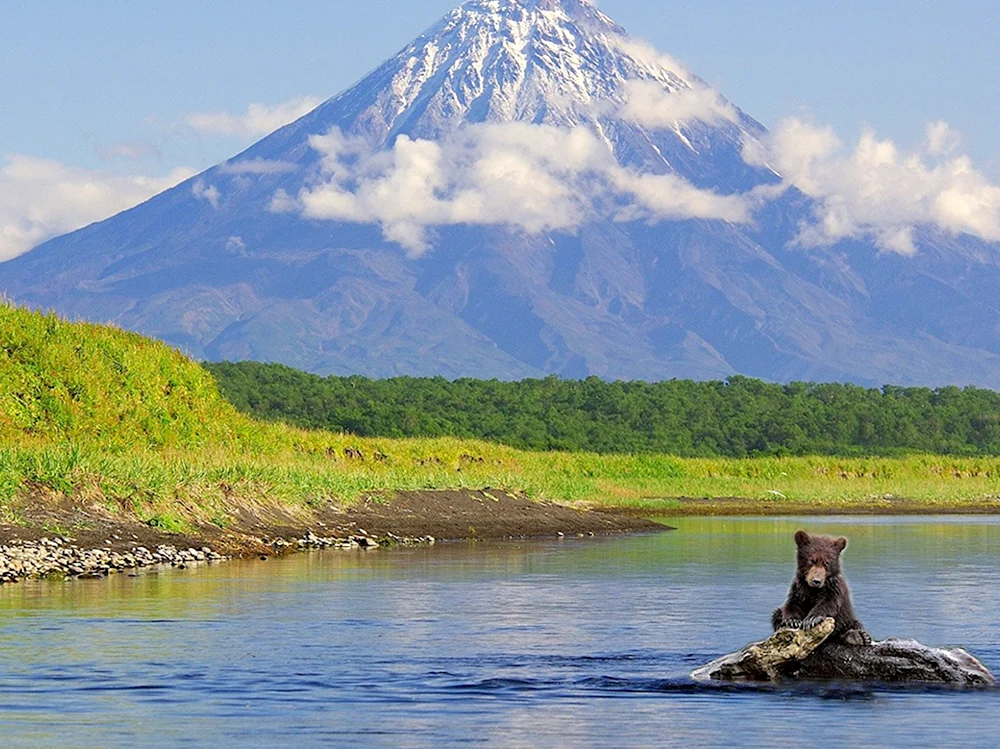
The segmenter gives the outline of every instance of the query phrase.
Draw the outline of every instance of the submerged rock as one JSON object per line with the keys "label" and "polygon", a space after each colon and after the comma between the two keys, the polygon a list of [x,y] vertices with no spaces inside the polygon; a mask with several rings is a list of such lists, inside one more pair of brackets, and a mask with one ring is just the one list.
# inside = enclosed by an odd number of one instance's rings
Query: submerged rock
{"label": "submerged rock", "polygon": [[888,639],[860,647],[833,643],[818,649],[807,658],[789,669],[786,675],[798,678],[827,679],[843,679],[892,683],[939,683],[977,686],[996,685],[996,679],[980,661],[963,649],[929,647],[911,639]]}
{"label": "submerged rock", "polygon": [[963,649],[932,648],[912,640],[889,639],[860,646],[825,641],[834,630],[834,619],[828,618],[812,629],[781,629],[765,640],[748,645],[740,651],[719,658],[693,672],[691,677],[700,681],[771,681],[785,679],[845,680],[890,683],[934,683],[979,686],[996,685],[996,679],[982,663]]}

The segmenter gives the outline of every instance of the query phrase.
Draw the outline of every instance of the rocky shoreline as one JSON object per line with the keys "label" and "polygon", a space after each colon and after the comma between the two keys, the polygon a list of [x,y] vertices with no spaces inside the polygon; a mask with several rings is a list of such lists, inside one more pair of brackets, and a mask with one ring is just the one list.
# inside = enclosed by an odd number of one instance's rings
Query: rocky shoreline
{"label": "rocky shoreline", "polygon": [[195,563],[208,563],[220,561],[226,558],[208,547],[179,549],[172,545],[162,544],[152,549],[137,544],[131,551],[118,551],[102,548],[85,548],[78,546],[68,537],[42,538],[38,540],[14,540],[0,547],[0,583],[12,583],[27,579],[42,579],[95,578],[163,565],[182,568]]}
{"label": "rocky shoreline", "polygon": [[[56,536],[31,540],[13,539],[0,547],[0,585],[14,583],[27,579],[65,580],[70,579],[94,579],[116,574],[134,574],[141,570],[156,567],[168,567],[183,569],[196,564],[210,564],[233,559],[232,555],[218,553],[209,546],[181,548],[171,544],[160,544],[150,549],[133,541],[129,550],[95,547],[80,547],[72,538]],[[309,532],[304,537],[296,539],[260,539],[260,544],[269,552],[260,554],[262,559],[310,550],[338,549],[343,550],[368,550],[397,545],[432,545],[437,540],[432,537],[406,538],[393,535],[389,538],[379,539],[365,535],[326,537]]]}

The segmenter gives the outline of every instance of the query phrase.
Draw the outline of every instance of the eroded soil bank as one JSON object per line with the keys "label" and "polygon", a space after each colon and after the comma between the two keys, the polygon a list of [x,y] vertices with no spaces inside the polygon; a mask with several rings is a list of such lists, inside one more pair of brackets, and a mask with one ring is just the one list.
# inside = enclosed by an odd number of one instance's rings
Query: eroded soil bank
{"label": "eroded soil bank", "polygon": [[82,549],[102,549],[123,554],[142,546],[150,550],[166,544],[180,549],[209,547],[214,552],[228,556],[276,555],[301,547],[295,542],[311,537],[326,539],[373,539],[382,545],[415,540],[499,539],[525,537],[600,535],[663,530],[665,526],[638,516],[594,509],[585,511],[553,503],[532,501],[525,497],[497,490],[399,492],[390,499],[370,498],[345,507],[332,504],[319,509],[286,508],[270,504],[255,505],[246,503],[234,507],[231,520],[224,529],[207,523],[177,534],[153,527],[126,513],[112,513],[99,506],[42,496],[27,497],[20,509],[18,524],[0,525],[0,545],[57,537],[66,538]]}

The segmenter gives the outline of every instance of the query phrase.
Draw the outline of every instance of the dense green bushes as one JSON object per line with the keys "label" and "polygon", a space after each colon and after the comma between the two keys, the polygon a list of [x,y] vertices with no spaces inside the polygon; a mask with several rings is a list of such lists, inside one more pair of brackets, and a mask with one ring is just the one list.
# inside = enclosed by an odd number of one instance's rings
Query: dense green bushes
{"label": "dense green bushes", "polygon": [[826,455],[889,455],[913,452],[970,455],[1000,455],[1000,393],[974,388],[865,388],[848,384],[773,384],[738,376],[722,382],[606,382],[594,377],[578,382],[555,378],[511,382],[403,377],[377,381],[357,376],[321,378],[280,365],[248,362],[206,365],[218,380],[223,394],[241,410],[269,420],[284,420],[300,426],[350,432],[365,436],[451,436],[480,438],[529,449],[611,452],[659,452],[683,456]]}

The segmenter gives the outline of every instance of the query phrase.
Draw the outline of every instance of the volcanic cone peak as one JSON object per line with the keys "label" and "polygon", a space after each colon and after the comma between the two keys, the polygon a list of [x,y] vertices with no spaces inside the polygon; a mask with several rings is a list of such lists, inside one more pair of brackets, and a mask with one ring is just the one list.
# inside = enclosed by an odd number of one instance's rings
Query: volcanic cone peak
{"label": "volcanic cone peak", "polygon": [[589,0],[468,0],[452,12],[452,17],[470,14],[483,14],[495,17],[512,19],[516,21],[531,20],[540,13],[552,19],[576,23],[598,32],[625,34],[624,29],[603,13]]}
{"label": "volcanic cone peak", "polygon": [[[704,83],[669,58],[628,37],[624,29],[586,0],[472,0],[461,5],[356,85],[323,105],[318,114],[321,121],[363,137],[374,147],[393,142],[398,134],[436,140],[465,123],[517,121],[566,127],[585,125],[598,132],[602,122],[615,119],[636,82],[647,84],[662,93],[708,90]],[[732,120],[743,119],[742,129],[759,130],[758,126],[732,107]],[[727,121],[727,129],[740,130]]]}

